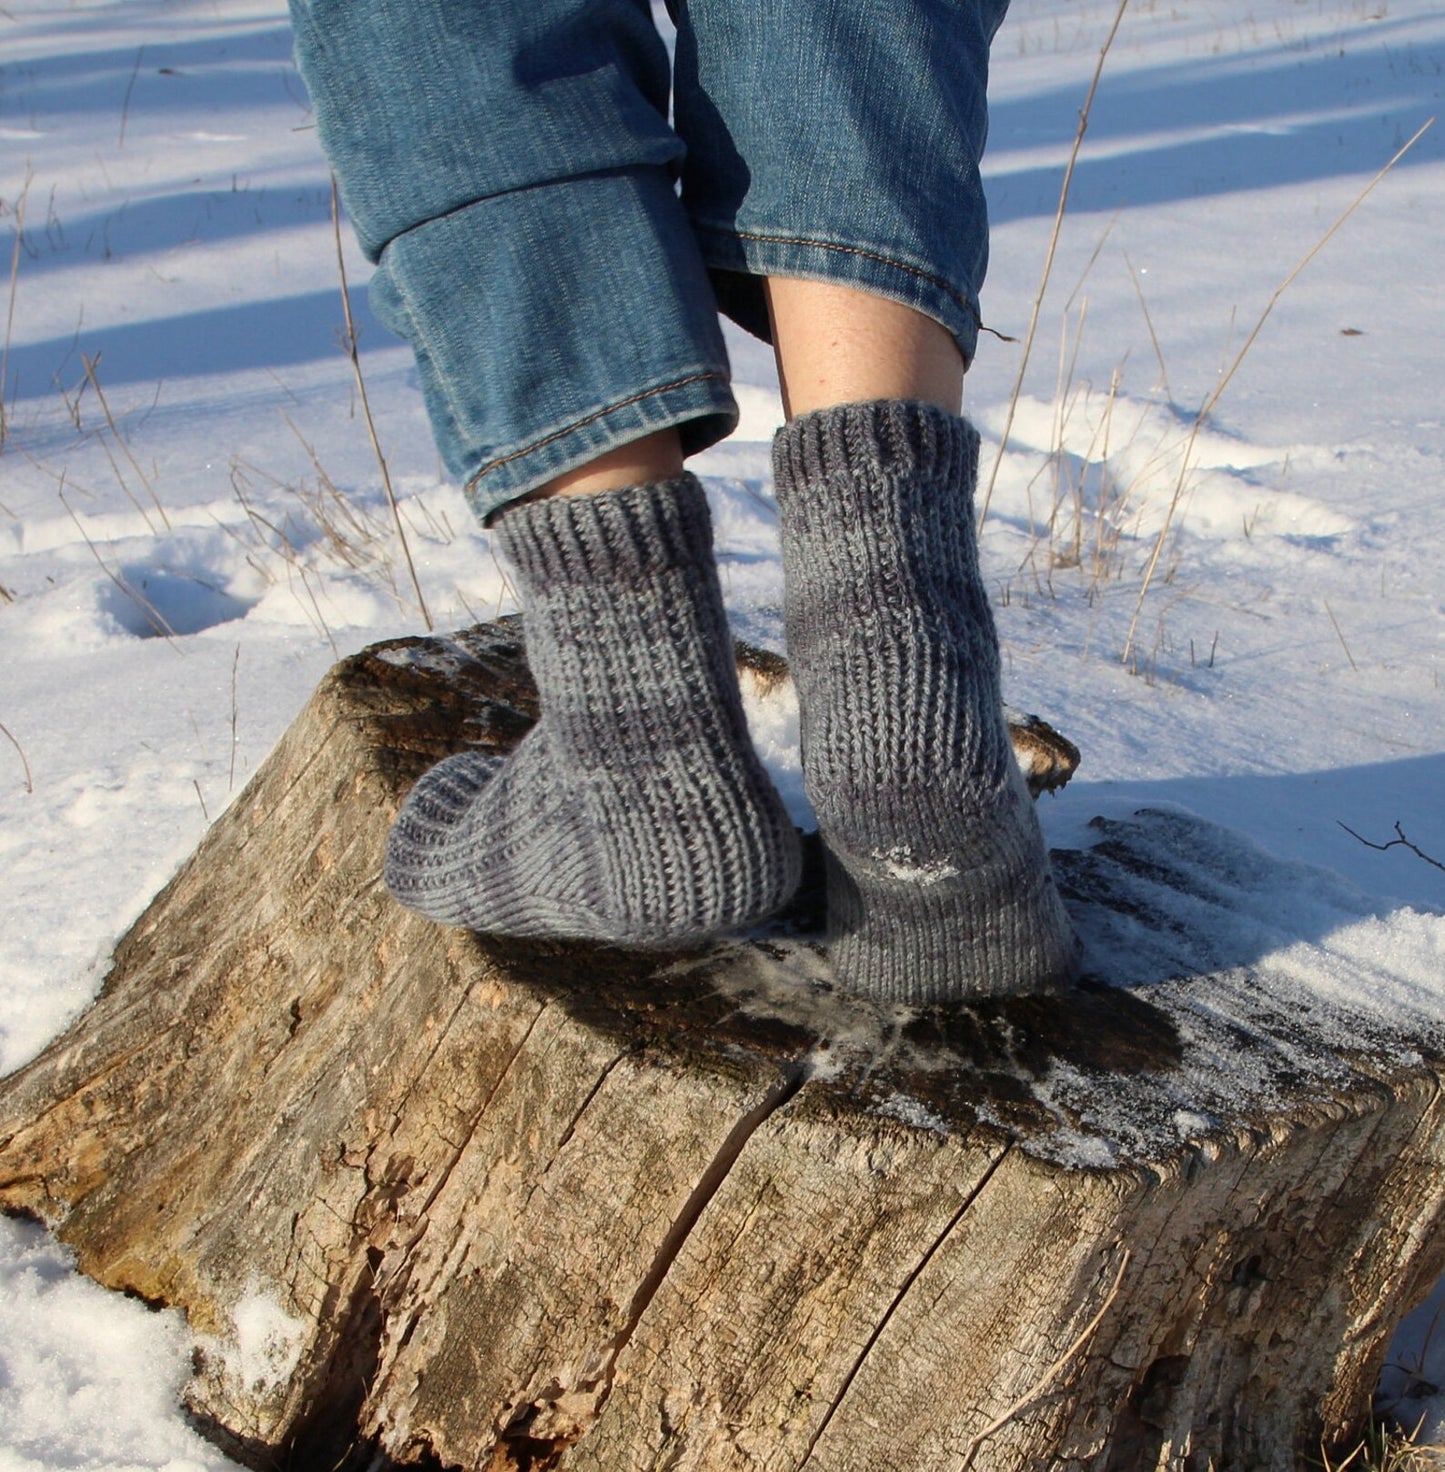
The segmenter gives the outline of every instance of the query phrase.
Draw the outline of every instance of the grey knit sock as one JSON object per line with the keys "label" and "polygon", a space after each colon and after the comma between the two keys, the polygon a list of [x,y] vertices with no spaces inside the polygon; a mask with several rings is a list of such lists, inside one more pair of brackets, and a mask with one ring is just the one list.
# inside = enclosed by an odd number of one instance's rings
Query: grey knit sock
{"label": "grey knit sock", "polygon": [[1052,880],[1037,818],[1012,752],[1001,709],[998,639],[979,570],[972,517],[979,437],[967,422],[923,404],[878,400],[800,416],[776,436],[774,458],[785,576],[787,649],[800,700],[805,783],[820,823],[827,861],[830,953],[841,983],[892,1002],[918,1004],[1062,987],[1076,972],[1076,943]]}
{"label": "grey knit sock", "polygon": [[494,526],[494,535],[514,566],[523,603],[528,659],[540,692],[542,717],[508,760],[462,752],[424,774],[408,797],[388,841],[385,882],[402,903],[436,920],[485,932],[592,939],[643,946],[690,943],[760,919],[784,904],[799,880],[798,837],[749,740],[713,557],[710,520],[702,487],[687,474],[680,479],[591,496],[551,498],[509,510]]}

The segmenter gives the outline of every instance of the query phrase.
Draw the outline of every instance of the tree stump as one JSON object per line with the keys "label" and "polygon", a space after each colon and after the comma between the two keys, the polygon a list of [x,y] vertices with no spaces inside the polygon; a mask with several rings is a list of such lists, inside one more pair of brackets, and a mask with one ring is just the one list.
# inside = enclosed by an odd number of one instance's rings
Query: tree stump
{"label": "tree stump", "polygon": [[1055,855],[1060,882],[1089,948],[1090,979],[1072,995],[885,1013],[834,991],[816,935],[817,887],[770,931],[687,955],[495,940],[434,927],[391,903],[379,877],[384,831],[414,775],[465,741],[507,748],[536,715],[518,629],[506,623],[443,639],[385,643],[337,666],[254,780],[119,946],[103,995],[72,1030],[0,1087],[0,1205],[50,1224],[97,1281],[185,1311],[199,1343],[189,1406],[230,1451],[257,1466],[962,1472],[966,1469],[1290,1469],[1365,1410],[1393,1326],[1441,1270],[1444,1003],[1392,973],[1390,941],[1440,956],[1438,919],[1380,916],[1330,875],[1271,859],[1228,832],[1168,811],[1097,823],[1091,848]]}

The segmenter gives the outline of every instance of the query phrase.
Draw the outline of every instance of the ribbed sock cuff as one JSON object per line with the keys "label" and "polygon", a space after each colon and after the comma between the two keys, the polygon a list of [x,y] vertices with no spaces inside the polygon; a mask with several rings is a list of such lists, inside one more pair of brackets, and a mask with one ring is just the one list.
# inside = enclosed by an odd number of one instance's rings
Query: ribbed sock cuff
{"label": "ribbed sock cuff", "polygon": [[907,400],[877,400],[831,407],[802,415],[779,431],[773,451],[779,503],[790,494],[806,494],[822,480],[870,485],[875,477],[917,479],[926,483],[961,484],[977,460],[979,434],[966,420],[927,403]]}
{"label": "ribbed sock cuff", "polygon": [[492,531],[501,549],[527,584],[566,587],[622,579],[646,578],[671,568],[688,568],[706,564],[712,556],[712,530],[705,492],[695,476],[688,473],[674,479],[585,495],[557,495],[512,506],[493,523]]}

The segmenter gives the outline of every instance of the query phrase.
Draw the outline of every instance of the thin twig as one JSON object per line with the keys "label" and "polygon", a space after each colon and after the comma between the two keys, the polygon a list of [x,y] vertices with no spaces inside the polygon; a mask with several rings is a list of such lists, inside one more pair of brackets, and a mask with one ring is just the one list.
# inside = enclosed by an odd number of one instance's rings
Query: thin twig
{"label": "thin twig", "polygon": [[179,652],[175,631],[164,617],[144,595],[107,564],[66,499],[63,490],[57,493],[61,502],[100,568],[123,595],[132,602],[156,634],[164,638]]}
{"label": "thin twig", "polygon": [[238,738],[237,731],[238,718],[237,679],[241,645],[237,643],[232,663],[230,693],[231,697],[230,720],[230,757],[228,779],[228,793],[234,791],[235,768]]}
{"label": "thin twig", "polygon": [[1372,178],[1275,290],[1232,362],[1195,416],[1180,462],[1180,469],[1172,497],[1145,571],[1121,657],[1122,664],[1129,662],[1144,601],[1150,587],[1187,483],[1191,468],[1190,458],[1202,427],[1249,352],[1275,307],[1286,291],[1353,214],[1366,198],[1434,123],[1436,117],[1430,117]]}
{"label": "thin twig", "polygon": [[338,186],[334,174],[331,179],[331,198],[332,220],[346,331],[346,346],[353,370],[364,417],[401,548],[423,620],[428,633],[434,631],[434,625],[424,598],[400,515],[386,460],[380,445],[369,403],[360,362],[358,342],[349,300],[340,222],[340,207]]}
{"label": "thin twig", "polygon": [[1401,822],[1397,821],[1394,826],[1397,837],[1384,843],[1377,843],[1365,838],[1338,819],[1337,824],[1363,845],[1377,851],[1383,852],[1396,847],[1404,847],[1421,859],[1432,866],[1445,872],[1445,864],[1435,858],[1421,849],[1405,835]]}
{"label": "thin twig", "polygon": [[15,206],[15,236],[10,269],[8,303],[4,339],[0,351],[0,449],[8,437],[8,414],[5,401],[8,390],[8,361],[11,347],[19,268],[23,247],[24,218],[28,194],[34,175],[27,159],[25,178]]}
{"label": "thin twig", "polygon": [[1126,250],[1123,257],[1130,274],[1145,321],[1147,330],[1160,368],[1160,381],[1165,393],[1166,399],[1172,403],[1173,398],[1168,379],[1164,357],[1138,275]]}
{"label": "thin twig", "polygon": [[1338,621],[1327,600],[1324,600],[1324,607],[1352,670],[1358,673],[1358,667],[1349,649]]}
{"label": "thin twig", "polygon": [[[287,571],[287,585],[296,597],[290,574],[295,571],[310,602],[316,628],[327,640],[335,655],[339,652],[297,549],[284,530],[263,516],[247,499],[243,485],[245,469],[250,469],[279,485],[284,484],[256,467],[233,457],[231,471],[233,490],[263,548],[280,556]],[[269,532],[279,545],[273,547],[265,534]],[[268,581],[275,581],[270,572],[265,572]]]}
{"label": "thin twig", "polygon": [[93,359],[82,352],[81,356],[87,378],[94,390],[112,434],[125,457],[146,489],[167,530],[172,530],[171,523],[152,482],[133,455],[113,416],[97,375],[98,354]]}
{"label": "thin twig", "polygon": [[153,535],[159,535],[156,526],[136,494],[131,488],[112,450],[103,430],[98,430],[86,434],[86,438],[94,438],[99,445],[107,461],[118,484],[145,524],[148,531]]}
{"label": "thin twig", "polygon": [[1091,109],[1107,56],[1112,46],[1127,7],[1128,0],[1120,0],[1113,22],[1101,50],[1086,98],[1080,113],[1079,122],[1063,181],[1038,290],[1034,302],[1006,418],[983,501],[978,513],[978,524],[981,528],[988,510],[1008,440],[1036,332],[1045,292],[1050,278],[1075,167],[1088,124]]}
{"label": "thin twig", "polygon": [[1124,1248],[1113,1283],[1096,1313],[1063,1353],[1030,1388],[993,1421],[972,1439],[957,1472],[968,1472],[981,1445],[1042,1394],[1090,1339],[1103,1320],[1119,1293],[1131,1258],[1130,1249]]}
{"label": "thin twig", "polygon": [[25,786],[27,794],[33,794],[34,788],[31,770],[25,753],[18,740],[3,723],[0,723],[0,734],[4,735],[15,748],[21,760],[25,775]]}
{"label": "thin twig", "polygon": [[124,96],[118,142],[118,149],[124,147],[128,116],[132,95],[140,69],[144,48],[143,44],[138,49],[131,75]]}

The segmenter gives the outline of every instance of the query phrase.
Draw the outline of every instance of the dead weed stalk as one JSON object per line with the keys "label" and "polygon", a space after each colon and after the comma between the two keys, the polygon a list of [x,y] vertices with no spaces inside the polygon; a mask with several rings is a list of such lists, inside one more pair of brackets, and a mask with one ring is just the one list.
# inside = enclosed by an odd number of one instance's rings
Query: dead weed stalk
{"label": "dead weed stalk", "polygon": [[34,172],[27,161],[25,177],[14,207],[14,239],[10,267],[7,311],[3,342],[0,346],[0,451],[2,451],[9,435],[10,411],[7,406],[7,396],[9,392],[9,359],[17,294],[19,268],[23,247],[26,204]]}
{"label": "dead weed stalk", "polygon": [[1079,122],[1063,180],[1038,289],[1033,304],[1007,414],[987,486],[978,513],[978,526],[982,526],[990,504],[1015,414],[1059,240],[1074,172],[1105,63],[1127,8],[1128,0],[1120,0],[1109,31],[1101,49],[1084,104],[1080,112]]}
{"label": "dead weed stalk", "polygon": [[1144,604],[1187,488],[1192,467],[1192,458],[1199,433],[1242,364],[1283,295],[1384,178],[1414,146],[1436,120],[1429,118],[1371,179],[1276,288],[1230,364],[1194,416],[1179,463],[1179,469],[1173,492],[1142,579],[1121,658],[1122,663],[1129,665]]}
{"label": "dead weed stalk", "polygon": [[339,192],[334,174],[331,180],[331,206],[333,229],[345,324],[345,347],[352,366],[364,419],[379,469],[386,498],[391,511],[396,534],[402,552],[419,609],[428,632],[434,631],[434,625],[423,594],[398,506],[386,459],[380,445],[368,398],[360,361],[358,340],[350,305],[341,234]]}
{"label": "dead weed stalk", "polygon": [[0,722],[0,735],[4,735],[15,749],[21,761],[24,772],[26,794],[33,794],[34,788],[32,772],[25,752],[19,741],[4,724]]}

